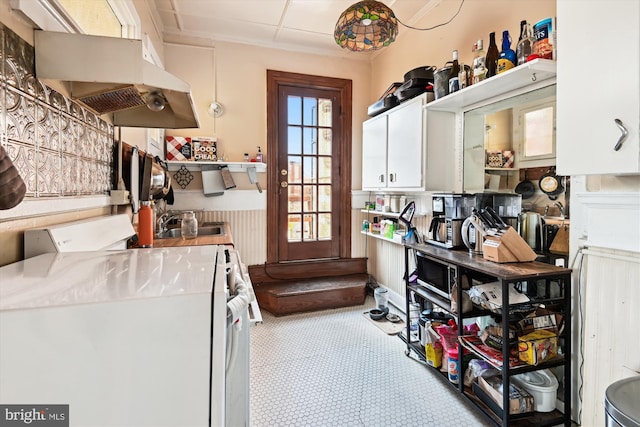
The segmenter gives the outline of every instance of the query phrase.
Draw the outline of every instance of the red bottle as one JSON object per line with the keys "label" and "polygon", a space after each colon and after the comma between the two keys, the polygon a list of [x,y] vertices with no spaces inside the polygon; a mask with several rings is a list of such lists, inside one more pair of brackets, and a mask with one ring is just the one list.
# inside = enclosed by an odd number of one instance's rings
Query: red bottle
{"label": "red bottle", "polygon": [[153,246],[153,213],[149,201],[143,201],[139,210],[138,215],[138,246],[145,248],[149,248]]}

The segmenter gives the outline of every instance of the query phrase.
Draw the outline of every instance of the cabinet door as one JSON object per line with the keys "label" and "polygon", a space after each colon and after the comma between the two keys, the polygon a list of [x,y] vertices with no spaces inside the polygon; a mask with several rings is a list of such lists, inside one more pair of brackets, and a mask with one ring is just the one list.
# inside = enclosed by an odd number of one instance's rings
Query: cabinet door
{"label": "cabinet door", "polygon": [[[632,0],[592,0],[580,3],[578,8],[574,0],[557,0],[558,32],[557,95],[557,172],[562,175],[601,174],[627,174],[640,172],[640,144],[639,139],[640,117],[640,2]],[[617,152],[614,147],[622,133],[614,121],[620,119],[630,134]],[[588,29],[596,30],[592,35],[587,35]]]}
{"label": "cabinet door", "polygon": [[388,136],[387,187],[392,188],[417,188],[422,187],[422,182],[424,127],[423,96],[410,101],[388,114]]}
{"label": "cabinet door", "polygon": [[368,190],[385,188],[387,184],[386,174],[387,168],[387,115],[381,115],[368,120],[363,123],[362,164],[362,190]]}

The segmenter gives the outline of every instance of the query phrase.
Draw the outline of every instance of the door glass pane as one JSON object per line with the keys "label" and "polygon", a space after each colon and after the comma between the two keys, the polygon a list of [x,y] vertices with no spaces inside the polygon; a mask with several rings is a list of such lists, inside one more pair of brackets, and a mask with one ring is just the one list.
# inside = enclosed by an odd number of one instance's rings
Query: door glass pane
{"label": "door glass pane", "polygon": [[331,183],[331,157],[318,157],[318,183]]}
{"label": "door glass pane", "polygon": [[288,215],[288,240],[291,242],[298,242],[302,241],[302,226],[301,215]]}
{"label": "door glass pane", "polygon": [[317,125],[318,121],[317,120],[317,100],[314,98],[304,98],[304,125],[308,126],[312,126]]}
{"label": "door glass pane", "polygon": [[288,213],[302,212],[302,199],[301,194],[302,190],[302,186],[298,185],[288,185]]}
{"label": "door glass pane", "polygon": [[311,127],[305,127],[303,132],[304,136],[304,154],[316,154],[317,146],[317,128]]}
{"label": "door glass pane", "polygon": [[289,124],[298,125],[302,125],[302,98],[298,96],[288,96],[288,104],[287,119]]}
{"label": "door glass pane", "polygon": [[302,157],[298,156],[289,156],[288,165],[288,171],[287,180],[289,184],[294,183],[302,183],[302,178],[301,174],[302,172],[301,167],[302,161]]}
{"label": "door glass pane", "polygon": [[304,156],[304,183],[316,183],[318,180],[317,159],[314,157],[310,157]]}
{"label": "door glass pane", "polygon": [[304,199],[303,208],[304,212],[317,212],[317,205],[316,186],[311,186],[305,185],[303,188],[304,195]]}
{"label": "door glass pane", "polygon": [[318,239],[322,240],[326,240],[331,239],[331,214],[328,213],[324,214],[318,214]]}
{"label": "door glass pane", "polygon": [[316,214],[306,214],[302,216],[304,217],[303,240],[306,241],[317,240],[316,238],[317,234],[316,229],[317,226],[316,221]]}
{"label": "door glass pane", "polygon": [[525,113],[524,120],[525,133],[524,148],[524,157],[545,155],[553,153],[553,131],[554,111],[553,106],[541,109],[532,111]]}
{"label": "door glass pane", "polygon": [[319,141],[318,154],[323,155],[332,155],[332,133],[331,129],[319,129]]}
{"label": "door glass pane", "polygon": [[331,212],[331,185],[319,185],[318,188],[318,210],[320,211]]}
{"label": "door glass pane", "polygon": [[332,101],[329,99],[319,99],[319,103],[318,108],[319,108],[318,121],[319,126],[332,126]]}
{"label": "door glass pane", "polygon": [[302,132],[300,126],[288,126],[288,153],[293,154],[302,154]]}

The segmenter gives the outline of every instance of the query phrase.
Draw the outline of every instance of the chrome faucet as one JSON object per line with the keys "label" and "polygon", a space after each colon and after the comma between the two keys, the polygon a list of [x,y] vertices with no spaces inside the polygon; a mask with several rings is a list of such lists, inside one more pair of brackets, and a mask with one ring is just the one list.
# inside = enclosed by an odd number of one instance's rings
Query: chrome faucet
{"label": "chrome faucet", "polygon": [[177,218],[181,216],[182,212],[171,211],[167,211],[158,217],[156,221],[156,234],[159,235],[167,231],[167,224],[172,220]]}
{"label": "chrome faucet", "polygon": [[556,202],[552,203],[558,208],[560,212],[560,216],[564,219],[565,216],[564,207],[561,202]]}

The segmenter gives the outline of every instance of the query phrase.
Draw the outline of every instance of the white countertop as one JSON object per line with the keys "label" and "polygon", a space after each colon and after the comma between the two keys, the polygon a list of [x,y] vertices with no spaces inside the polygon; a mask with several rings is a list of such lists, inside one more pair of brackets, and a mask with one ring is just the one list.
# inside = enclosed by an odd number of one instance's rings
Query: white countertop
{"label": "white countertop", "polygon": [[67,305],[102,303],[153,297],[165,297],[212,292],[217,246],[198,246],[110,251],[62,253],[48,253],[0,268],[0,310],[49,307]]}

